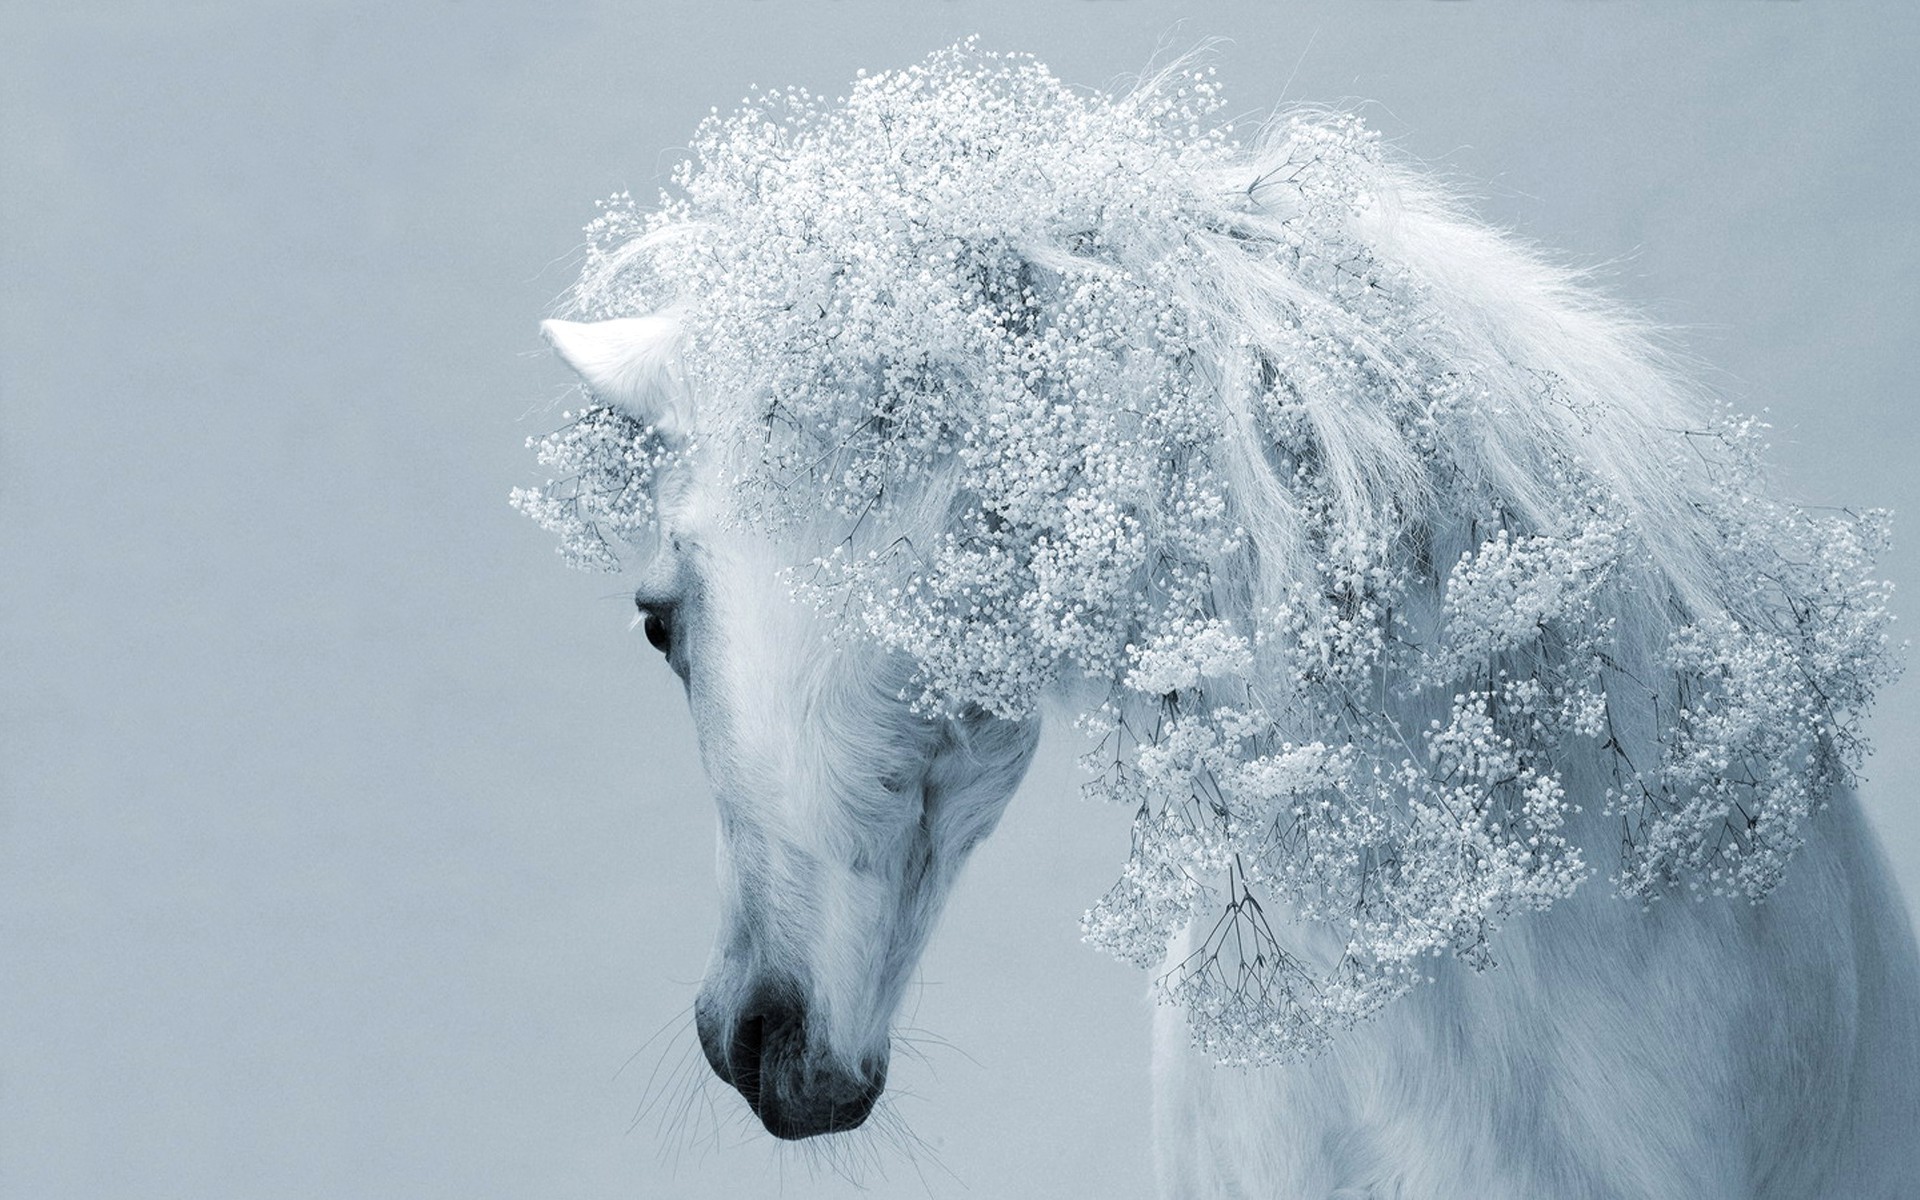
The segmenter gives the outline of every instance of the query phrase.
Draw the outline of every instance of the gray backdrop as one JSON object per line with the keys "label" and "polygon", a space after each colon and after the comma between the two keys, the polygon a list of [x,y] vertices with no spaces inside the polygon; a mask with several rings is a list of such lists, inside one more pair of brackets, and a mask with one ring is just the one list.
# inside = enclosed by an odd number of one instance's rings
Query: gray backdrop
{"label": "gray backdrop", "polygon": [[[611,3],[544,12],[458,0],[398,5],[195,3],[59,6],[7,0],[0,35],[0,367],[4,848],[0,852],[0,1193],[8,1197],[712,1197],[845,1194],[832,1160],[764,1138],[737,1099],[703,1076],[685,1019],[714,922],[710,813],[678,687],[635,632],[619,580],[570,574],[504,494],[537,473],[522,444],[568,385],[537,339],[595,198],[623,187],[651,196],[698,118],[757,82],[841,89],[857,67],[901,66],[966,33],[1036,52],[1070,82],[1101,86],[1211,34],[1234,107],[1254,114],[1285,98],[1356,104],[1402,148],[1462,182],[1492,219],[1602,269],[1609,286],[1678,328],[1716,385],[1747,408],[1771,408],[1782,475],[1803,499],[1919,509],[1911,393],[1920,271],[1915,120],[1920,9],[1909,3],[1304,3],[997,2]],[[911,1133],[856,1142],[843,1163],[882,1196],[1143,1196],[1148,1189],[1145,978],[1077,944],[1075,919],[1111,879],[1127,840],[1123,815],[1083,805],[1070,764],[1042,765],[966,878],[910,1001],[926,1060],[898,1064],[893,1112]],[[1911,895],[1920,895],[1919,683],[1885,697],[1868,801]],[[1920,541],[1910,520],[1888,568],[1914,610]]]}

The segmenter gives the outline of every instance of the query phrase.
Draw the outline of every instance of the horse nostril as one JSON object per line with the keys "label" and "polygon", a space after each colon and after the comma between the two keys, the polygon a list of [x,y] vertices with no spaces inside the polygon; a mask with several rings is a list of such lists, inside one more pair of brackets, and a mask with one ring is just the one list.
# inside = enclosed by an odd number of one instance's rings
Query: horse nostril
{"label": "horse nostril", "polygon": [[730,1081],[751,1106],[758,1107],[760,1092],[760,1068],[764,1047],[764,1019],[757,1013],[741,1020],[736,1026],[730,1045],[728,1059]]}
{"label": "horse nostril", "polygon": [[804,1052],[804,1011],[789,987],[777,985],[763,985],[756,988],[736,1021],[727,1045],[725,1077],[755,1109],[759,1107],[767,1059],[782,1055],[797,1056]]}

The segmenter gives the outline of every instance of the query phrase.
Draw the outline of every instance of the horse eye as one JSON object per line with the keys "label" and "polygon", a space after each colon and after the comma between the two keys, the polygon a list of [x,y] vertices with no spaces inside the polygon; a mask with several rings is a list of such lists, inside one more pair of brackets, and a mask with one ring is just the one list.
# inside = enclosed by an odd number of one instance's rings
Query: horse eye
{"label": "horse eye", "polygon": [[664,654],[670,652],[671,642],[671,630],[666,620],[650,609],[643,613],[643,629],[648,642],[657,650]]}

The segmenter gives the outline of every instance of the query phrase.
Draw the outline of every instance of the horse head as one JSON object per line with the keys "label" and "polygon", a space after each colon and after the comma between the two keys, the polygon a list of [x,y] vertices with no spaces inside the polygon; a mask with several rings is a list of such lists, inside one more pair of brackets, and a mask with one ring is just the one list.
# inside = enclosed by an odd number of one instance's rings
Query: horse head
{"label": "horse head", "polygon": [[730,497],[713,455],[691,446],[698,402],[674,370],[676,324],[670,315],[583,323],[549,321],[542,329],[598,399],[651,427],[681,453],[670,479],[660,480],[659,537],[635,596],[645,634],[683,683],[694,716],[702,758],[719,807],[718,871],[724,915],[695,1008],[699,1040],[713,1070],[741,1094],[771,1134],[792,1140],[862,1124],[885,1085],[893,1014],[962,861],[992,829],[1029,763],[1038,734],[1038,720],[1014,721],[970,711],[946,716],[921,713],[903,696],[914,670],[905,656],[837,638],[830,618],[794,598],[782,575],[814,549],[757,535],[729,517]]}

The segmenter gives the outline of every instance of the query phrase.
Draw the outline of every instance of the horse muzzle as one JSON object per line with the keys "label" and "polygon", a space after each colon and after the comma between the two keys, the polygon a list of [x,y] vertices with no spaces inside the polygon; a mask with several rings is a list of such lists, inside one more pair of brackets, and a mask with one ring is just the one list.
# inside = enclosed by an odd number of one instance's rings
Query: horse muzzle
{"label": "horse muzzle", "polygon": [[716,1075],[740,1093],[769,1133],[792,1141],[857,1128],[865,1121],[886,1084],[887,1058],[866,1059],[850,1071],[809,1038],[806,1006],[800,989],[789,981],[756,984],[731,1020],[713,1011],[704,1000],[696,1006],[696,1024],[703,1052]]}

